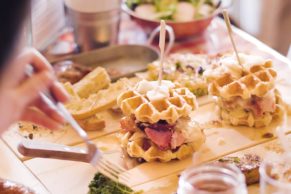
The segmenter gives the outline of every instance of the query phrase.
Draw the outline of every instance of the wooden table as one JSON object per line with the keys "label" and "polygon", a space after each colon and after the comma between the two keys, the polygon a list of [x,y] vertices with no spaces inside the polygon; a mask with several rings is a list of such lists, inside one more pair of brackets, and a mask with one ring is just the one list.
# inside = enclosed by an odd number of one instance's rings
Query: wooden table
{"label": "wooden table", "polygon": [[[40,193],[47,193],[60,194],[67,193],[78,194],[87,192],[88,186],[97,169],[88,164],[75,162],[46,159],[33,159],[24,157],[18,153],[16,147],[21,138],[17,126],[13,126],[7,133],[5,133],[0,141],[0,151],[2,158],[0,162],[0,177],[17,181],[29,186]],[[195,163],[200,163],[207,162],[223,155],[237,155],[252,152],[259,153],[263,156],[268,151],[279,151],[276,138],[265,139],[261,136],[267,131],[275,132],[274,131],[278,123],[274,122],[268,129],[252,130],[243,127],[231,128],[213,128],[205,131],[207,136],[207,140],[201,151],[201,157],[196,157]],[[134,189],[143,190],[147,193],[152,194],[164,194],[173,193],[176,189],[177,185],[178,175],[182,170],[193,162],[191,157],[182,161],[173,161],[167,164],[155,163],[145,163],[134,168],[128,171],[132,178],[129,183]],[[172,52],[183,52],[206,53],[214,54],[219,52],[232,51],[231,46],[226,29],[222,20],[216,18],[204,34],[200,36],[175,43]],[[286,58],[249,35],[237,29],[234,29],[236,43],[240,52],[256,54],[273,59],[275,67],[280,70],[279,75],[280,84],[279,88],[283,93],[283,97],[288,104],[291,104],[291,93],[288,89],[291,85],[287,80],[290,72],[291,63]],[[117,122],[120,116],[105,112],[107,116],[107,128],[100,132],[90,132],[89,136],[100,148],[107,152],[106,156],[116,163],[121,163],[120,152],[120,148],[116,138],[116,133],[119,129]],[[120,43],[131,44],[137,43],[142,44],[146,42],[146,36],[140,28],[126,18],[121,27]],[[48,131],[44,134],[37,134],[36,138],[47,141],[69,145],[82,146],[81,141],[71,129],[66,129],[52,134]],[[212,118],[213,105],[209,104],[200,108],[197,112],[193,113],[192,117],[198,120],[205,118]],[[258,193],[258,185],[249,187],[249,193]],[[287,121],[291,124],[291,118]],[[232,138],[235,135],[236,139]]]}

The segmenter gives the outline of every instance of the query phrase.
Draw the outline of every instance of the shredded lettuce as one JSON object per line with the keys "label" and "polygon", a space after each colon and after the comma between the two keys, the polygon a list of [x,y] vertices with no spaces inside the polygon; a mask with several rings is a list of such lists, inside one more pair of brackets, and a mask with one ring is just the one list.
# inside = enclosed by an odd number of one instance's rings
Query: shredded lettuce
{"label": "shredded lettuce", "polygon": [[154,0],[154,4],[156,9],[159,14],[159,18],[162,19],[172,19],[173,16],[176,10],[177,5],[178,1],[179,0]]}
{"label": "shredded lettuce", "polygon": [[131,9],[135,9],[135,7],[141,4],[150,3],[152,3],[150,4],[154,3],[154,0],[127,0],[126,2],[127,6]]}
{"label": "shredded lettuce", "polygon": [[[157,12],[157,17],[158,19],[173,20],[173,17],[176,11],[178,2],[185,1],[183,2],[188,2],[190,3],[195,7],[199,6],[202,0],[127,0],[126,3],[129,8],[133,10],[139,5],[149,3],[154,5]],[[204,4],[207,4],[214,7],[215,6],[213,0],[204,0]],[[198,17],[203,17],[202,15],[200,16],[195,16]]]}

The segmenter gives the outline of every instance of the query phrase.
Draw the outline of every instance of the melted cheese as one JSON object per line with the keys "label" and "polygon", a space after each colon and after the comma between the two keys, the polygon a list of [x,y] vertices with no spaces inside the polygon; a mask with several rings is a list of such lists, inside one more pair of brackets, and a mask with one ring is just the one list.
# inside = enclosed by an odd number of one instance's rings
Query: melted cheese
{"label": "melted cheese", "polygon": [[170,81],[164,80],[163,79],[160,86],[158,82],[159,81],[149,81],[143,80],[139,82],[136,88],[136,91],[141,94],[144,95],[151,101],[159,100],[164,98],[168,98],[170,95],[169,90],[170,88],[174,88],[175,85]]}

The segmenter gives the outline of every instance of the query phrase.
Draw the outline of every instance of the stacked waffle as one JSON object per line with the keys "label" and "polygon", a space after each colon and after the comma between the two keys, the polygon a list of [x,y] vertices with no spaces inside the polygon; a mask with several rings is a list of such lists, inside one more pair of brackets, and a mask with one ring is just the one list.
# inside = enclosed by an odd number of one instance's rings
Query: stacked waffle
{"label": "stacked waffle", "polygon": [[175,159],[181,159],[188,156],[200,147],[205,140],[205,137],[201,128],[191,121],[188,115],[197,107],[196,97],[186,88],[179,87],[171,82],[163,80],[160,85],[157,81],[147,81],[143,80],[137,84],[134,88],[123,93],[118,97],[117,102],[125,116],[121,121],[121,125],[123,133],[122,138],[122,146],[131,157],[141,158],[147,161],[152,161],[157,160],[165,162]]}
{"label": "stacked waffle", "polygon": [[233,125],[243,125],[251,127],[263,127],[269,125],[273,118],[280,113],[280,96],[278,92],[275,88],[275,82],[277,74],[275,70],[272,67],[272,60],[265,60],[261,57],[242,54],[239,54],[241,65],[238,64],[234,55],[228,55],[221,58],[218,62],[215,68],[211,71],[207,72],[208,77],[210,81],[209,90],[210,94],[218,97],[218,104],[220,108],[220,113],[223,120],[228,122]]}

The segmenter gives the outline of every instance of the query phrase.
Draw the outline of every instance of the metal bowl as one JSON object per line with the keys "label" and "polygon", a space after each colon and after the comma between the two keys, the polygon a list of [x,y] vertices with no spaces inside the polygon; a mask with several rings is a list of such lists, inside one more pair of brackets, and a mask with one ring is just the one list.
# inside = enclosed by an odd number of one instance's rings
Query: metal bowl
{"label": "metal bowl", "polygon": [[[221,3],[218,3],[218,5],[213,13],[207,17],[202,18],[184,22],[167,21],[166,23],[173,28],[175,35],[176,39],[181,39],[190,37],[201,34],[201,33],[205,31],[205,30],[211,22],[214,17],[218,14],[221,9]],[[152,32],[156,27],[160,25],[160,21],[158,20],[153,20],[144,18],[139,16],[132,10],[127,6],[125,2],[124,3],[123,1],[122,6],[123,11],[130,15],[131,19],[141,26],[146,33],[148,34]]]}

